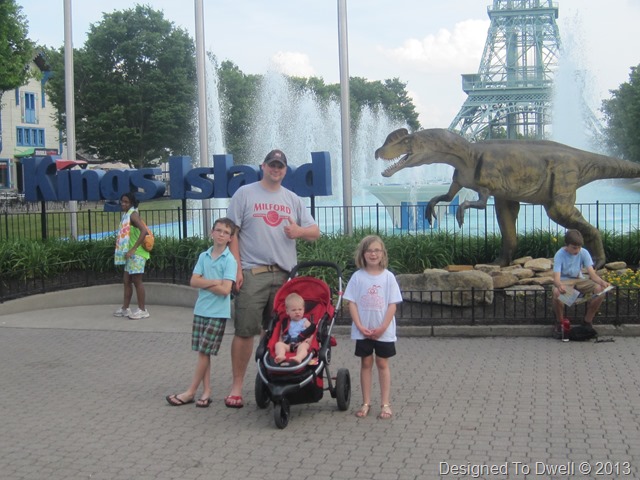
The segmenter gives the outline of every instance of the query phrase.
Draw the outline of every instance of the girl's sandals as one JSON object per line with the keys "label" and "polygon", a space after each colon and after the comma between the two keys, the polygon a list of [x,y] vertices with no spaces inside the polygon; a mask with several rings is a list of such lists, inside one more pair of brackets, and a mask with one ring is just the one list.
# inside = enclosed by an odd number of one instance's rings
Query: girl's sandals
{"label": "girl's sandals", "polygon": [[381,412],[378,416],[378,419],[391,419],[393,415],[390,404],[385,404],[381,406]]}
{"label": "girl's sandals", "polygon": [[356,417],[361,418],[366,418],[369,413],[371,405],[364,403],[366,404],[362,404],[361,408],[355,413]]}

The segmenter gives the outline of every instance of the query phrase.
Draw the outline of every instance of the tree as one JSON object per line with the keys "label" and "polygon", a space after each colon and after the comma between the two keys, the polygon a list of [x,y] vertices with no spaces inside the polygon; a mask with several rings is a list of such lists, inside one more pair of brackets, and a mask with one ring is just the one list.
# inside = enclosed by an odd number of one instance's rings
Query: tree
{"label": "tree", "polygon": [[420,124],[418,120],[418,115],[412,102],[406,90],[406,84],[401,82],[398,78],[388,79],[383,82],[379,81],[369,81],[360,77],[354,77],[350,79],[350,86],[352,117],[357,119],[357,114],[363,106],[368,105],[371,107],[381,106],[388,115],[394,119],[406,122],[411,131],[420,130]]}
{"label": "tree", "polygon": [[393,117],[405,120],[411,130],[416,131],[422,129],[418,119],[419,117],[412,100],[410,98],[406,89],[407,84],[402,82],[397,78],[384,80],[384,85],[386,93],[385,98],[386,102],[381,103],[386,107],[387,112]]}
{"label": "tree", "polygon": [[611,90],[612,99],[602,101],[602,109],[607,125],[605,129],[605,141],[612,154],[631,161],[640,162],[640,137],[638,127],[640,123],[640,65],[630,68],[629,82],[623,84],[616,90]]}
{"label": "tree", "polygon": [[221,63],[217,70],[219,81],[221,109],[223,118],[226,150],[233,153],[235,160],[248,159],[252,109],[254,104],[261,76],[244,74],[233,62],[226,60]]}
{"label": "tree", "polygon": [[0,96],[4,91],[16,88],[25,84],[30,75],[29,66],[34,56],[34,45],[28,38],[28,24],[22,12],[22,8],[16,4],[14,0],[0,0],[0,46]]}
{"label": "tree", "polygon": [[[415,107],[406,90],[406,84],[396,78],[379,81],[370,81],[361,77],[350,77],[350,116],[356,124],[363,106],[375,108],[382,108],[391,118],[405,122],[413,132],[420,129],[420,125]],[[291,77],[290,81],[298,88],[307,88],[314,92],[320,100],[340,100],[340,84],[326,85],[322,79],[317,77],[303,78]]]}
{"label": "tree", "polygon": [[[119,160],[137,168],[153,164],[173,153],[194,155],[196,129],[195,112],[197,98],[194,43],[187,33],[164,18],[163,13],[138,4],[134,9],[104,14],[102,21],[91,26],[84,47],[74,52],[74,72],[77,145],[81,149],[107,159]],[[51,101],[61,114],[59,121],[62,125],[64,110],[64,80],[63,49],[49,52],[49,62],[57,73],[48,85]]]}

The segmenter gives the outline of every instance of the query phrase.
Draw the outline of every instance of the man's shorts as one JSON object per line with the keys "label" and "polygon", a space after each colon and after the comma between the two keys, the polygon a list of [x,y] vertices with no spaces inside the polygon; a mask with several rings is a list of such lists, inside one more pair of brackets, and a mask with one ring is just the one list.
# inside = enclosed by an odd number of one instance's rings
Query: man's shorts
{"label": "man's shorts", "polygon": [[356,340],[355,352],[355,356],[360,357],[366,357],[370,356],[375,352],[376,356],[382,358],[389,358],[396,355],[395,342],[385,342],[369,339]]}
{"label": "man's shorts", "polygon": [[207,355],[217,355],[223,338],[226,324],[226,319],[216,318],[210,318],[194,315],[192,331],[192,350]]}
{"label": "man's shorts", "polygon": [[261,334],[263,330],[267,329],[273,313],[273,302],[276,293],[288,278],[288,273],[282,271],[266,272],[253,275],[250,269],[243,270],[244,283],[235,298],[234,321],[235,335],[246,338]]}
{"label": "man's shorts", "polygon": [[145,269],[146,259],[139,255],[134,254],[134,255],[127,259],[125,265],[124,270],[131,275],[136,274],[143,274]]}

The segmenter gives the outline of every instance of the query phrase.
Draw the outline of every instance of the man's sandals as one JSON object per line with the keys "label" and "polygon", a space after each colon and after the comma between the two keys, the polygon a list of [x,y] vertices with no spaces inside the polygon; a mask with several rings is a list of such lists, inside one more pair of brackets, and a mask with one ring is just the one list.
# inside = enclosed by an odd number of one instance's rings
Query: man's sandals
{"label": "man's sandals", "polygon": [[225,398],[224,402],[226,407],[231,408],[242,408],[244,405],[242,396],[232,395],[230,395]]}

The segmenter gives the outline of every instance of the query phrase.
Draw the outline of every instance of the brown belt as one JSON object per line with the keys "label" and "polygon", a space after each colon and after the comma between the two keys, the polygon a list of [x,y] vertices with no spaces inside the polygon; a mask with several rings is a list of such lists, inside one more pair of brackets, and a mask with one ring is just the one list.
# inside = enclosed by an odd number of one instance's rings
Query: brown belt
{"label": "brown belt", "polygon": [[263,266],[260,266],[252,268],[250,270],[253,275],[256,275],[268,272],[281,272],[288,273],[277,265],[267,265]]}

